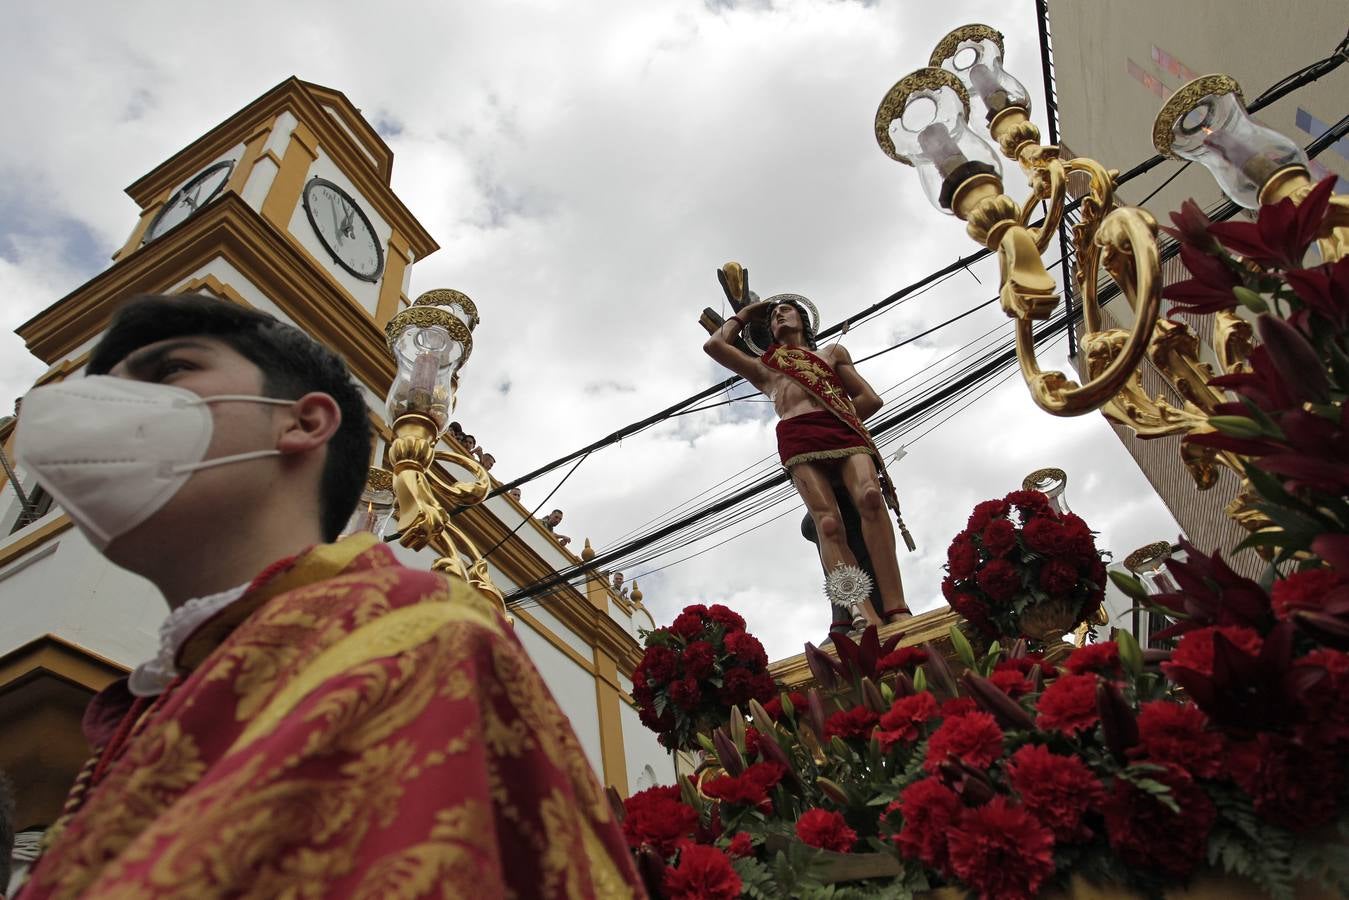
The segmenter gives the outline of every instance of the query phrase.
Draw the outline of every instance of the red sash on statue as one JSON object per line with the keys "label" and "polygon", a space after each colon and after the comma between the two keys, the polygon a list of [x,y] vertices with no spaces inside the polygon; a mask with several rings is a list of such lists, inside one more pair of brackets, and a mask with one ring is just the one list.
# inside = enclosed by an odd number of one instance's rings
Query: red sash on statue
{"label": "red sash on statue", "polygon": [[853,401],[841,379],[829,363],[808,350],[774,343],[761,355],[761,362],[769,368],[793,379],[830,412],[864,441],[875,462],[882,492],[887,504],[894,512],[902,534],[911,552],[915,546],[902,518],[896,491],[884,463],[883,457],[856,411]]}

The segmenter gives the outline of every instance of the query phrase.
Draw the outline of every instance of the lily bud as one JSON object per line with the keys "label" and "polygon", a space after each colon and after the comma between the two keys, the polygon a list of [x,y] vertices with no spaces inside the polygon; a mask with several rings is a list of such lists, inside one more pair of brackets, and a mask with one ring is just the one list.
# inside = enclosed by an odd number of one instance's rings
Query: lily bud
{"label": "lily bud", "polygon": [[713,734],[713,742],[716,748],[717,758],[723,769],[732,776],[739,776],[744,772],[746,765],[743,758],[730,735],[722,728],[717,728]]}
{"label": "lily bud", "polygon": [[761,731],[770,731],[775,727],[772,719],[760,702],[756,699],[750,699],[749,704],[750,712],[756,726]]}
{"label": "lily bud", "polygon": [[817,685],[826,690],[833,690],[837,685],[837,677],[833,665],[833,661],[811,643],[807,641],[804,652],[807,664]]}
{"label": "lily bud", "polygon": [[928,653],[928,657],[923,666],[927,674],[927,679],[933,691],[938,697],[951,698],[956,696],[958,692],[954,676],[941,651],[929,642],[925,642],[924,648]]}
{"label": "lily bud", "polygon": [[1227,415],[1209,416],[1209,423],[1218,433],[1237,438],[1257,438],[1262,437],[1264,433],[1260,425],[1254,420],[1244,416]]}
{"label": "lily bud", "polygon": [[846,792],[840,785],[829,779],[818,775],[814,782],[824,794],[841,806],[848,806],[851,802]]}
{"label": "lily bud", "polygon": [[1263,298],[1255,292],[1243,286],[1235,286],[1232,290],[1237,300],[1245,307],[1255,313],[1260,314],[1269,313],[1269,307]]}
{"label": "lily bud", "polygon": [[917,680],[925,677],[920,667],[915,672],[915,676],[912,680],[908,674],[901,671],[895,674],[895,688],[894,692],[896,697],[905,697],[910,696],[918,691]]}
{"label": "lily bud", "polygon": [[994,716],[1003,727],[1021,730],[1033,730],[1035,726],[1034,720],[1027,711],[1004,691],[987,679],[972,672],[965,672],[961,679],[961,683],[970,697],[985,710]]}
{"label": "lily bud", "polygon": [[822,737],[825,733],[825,726],[826,718],[822,699],[818,689],[813,688],[807,693],[809,721],[817,737]]}
{"label": "lily bud", "polygon": [[648,844],[644,844],[637,850],[636,857],[638,871],[650,897],[663,896],[663,883],[667,865],[665,860],[658,851]]}
{"label": "lily bud", "polygon": [[889,705],[885,703],[884,699],[874,682],[869,678],[864,677],[861,682],[861,693],[866,706],[874,712],[881,713],[888,711]]}
{"label": "lily bud", "polygon": [[1117,758],[1122,760],[1127,749],[1138,743],[1139,731],[1135,714],[1126,701],[1117,684],[1101,679],[1097,685],[1097,703],[1102,729],[1104,743]]}
{"label": "lily bud", "polygon": [[1326,367],[1317,350],[1298,329],[1288,322],[1275,316],[1264,316],[1257,319],[1256,327],[1269,358],[1278,374],[1290,388],[1302,394],[1315,403],[1329,403],[1329,383]]}
{"label": "lily bud", "polygon": [[746,730],[744,717],[737,706],[733,705],[729,716],[728,727],[729,733],[737,748],[741,753],[745,753],[746,741]]}

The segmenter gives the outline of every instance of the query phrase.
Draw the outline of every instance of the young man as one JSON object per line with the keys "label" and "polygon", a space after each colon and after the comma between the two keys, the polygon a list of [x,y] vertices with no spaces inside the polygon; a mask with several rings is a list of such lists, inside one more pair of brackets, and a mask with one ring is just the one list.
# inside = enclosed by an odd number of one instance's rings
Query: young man
{"label": "young man", "polygon": [[[882,400],[856,370],[846,348],[837,343],[820,351],[815,344],[812,325],[797,295],[780,295],[746,305],[710,336],[703,348],[712,358],[745,379],[772,399],[779,420],[777,432],[780,455],[815,525],[821,560],[827,573],[827,591],[833,604],[854,609],[868,624],[879,624],[908,615],[896,554],[894,534],[886,513],[886,504],[899,511],[879,453],[861,421],[880,410]],[[882,601],[880,614],[865,599],[870,592],[850,550],[835,496],[835,483],[846,490],[858,512]],[[746,355],[734,345],[746,323],[766,315],[773,343],[758,360]]]}
{"label": "young man", "polygon": [[556,527],[561,524],[564,515],[562,509],[554,509],[545,516],[537,520],[551,533],[561,546],[565,547],[570,543],[571,538],[556,532]]}
{"label": "young man", "polygon": [[80,776],[21,897],[384,896],[421,878],[450,895],[632,895],[637,881],[620,831],[575,736],[509,627],[468,585],[399,565],[385,546],[363,532],[335,542],[361,491],[372,447],[365,401],[340,359],[298,330],[251,310],[205,297],[140,297],[123,308],[91,355],[87,377],[35,389],[23,400],[18,456],[108,559],[153,581],[170,607],[158,655],[94,698],[84,722],[96,756]]}

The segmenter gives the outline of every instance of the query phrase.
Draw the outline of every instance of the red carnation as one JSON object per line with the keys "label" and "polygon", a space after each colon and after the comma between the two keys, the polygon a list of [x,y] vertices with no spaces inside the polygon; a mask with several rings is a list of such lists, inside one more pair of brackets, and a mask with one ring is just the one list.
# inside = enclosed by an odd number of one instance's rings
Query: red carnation
{"label": "red carnation", "polygon": [[966,579],[974,573],[979,561],[978,551],[969,536],[963,533],[955,538],[948,549],[948,558],[947,567],[951,577],[957,581]]}
{"label": "red carnation", "polygon": [[1333,745],[1349,739],[1349,653],[1321,647],[1296,660],[1296,666],[1323,670],[1327,674],[1304,693],[1303,700],[1309,712],[1305,718],[1302,733],[1311,744],[1317,746],[1327,743]]}
{"label": "red carnation", "polygon": [[1007,769],[1010,783],[1026,807],[1040,822],[1051,830],[1056,840],[1067,843],[1091,838],[1091,831],[1083,822],[1086,813],[1099,804],[1104,794],[1100,781],[1079,757],[1054,754],[1046,747],[1038,745],[1025,745],[1012,755]]}
{"label": "red carnation", "polygon": [[1023,517],[1023,521],[1030,516],[1049,509],[1049,500],[1046,494],[1039,491],[1027,490],[1012,491],[1004,498],[1004,502],[1016,507]]}
{"label": "red carnation", "polygon": [[915,782],[903,790],[899,798],[886,812],[898,810],[903,820],[902,830],[892,838],[901,855],[910,859],[916,859],[935,869],[944,870],[947,866],[947,835],[959,817],[962,805],[956,794],[934,777]]}
{"label": "red carnation", "polygon": [[666,896],[672,900],[734,900],[740,896],[743,884],[726,855],[716,848],[687,842],[680,846],[679,864],[665,870],[663,885]]}
{"label": "red carnation", "polygon": [[1214,635],[1219,633],[1239,650],[1252,657],[1259,655],[1263,643],[1259,634],[1253,629],[1242,626],[1229,625],[1202,628],[1187,632],[1180,640],[1169,661],[1162,664],[1163,670],[1169,675],[1173,669],[1180,668],[1188,669],[1207,676],[1213,676]]}
{"label": "red carnation", "polygon": [[729,803],[756,806],[760,806],[768,803],[768,792],[780,782],[786,773],[786,768],[775,762],[761,762],[751,765],[739,776],[724,775],[706,781],[702,786],[702,791],[706,796]]}
{"label": "red carnation", "polygon": [[[763,703],[764,709],[774,721],[782,720],[784,713],[781,694],[776,694]],[[787,692],[788,699],[794,710],[804,709],[809,701],[803,692]]]}
{"label": "red carnation", "polygon": [[1049,556],[1060,556],[1068,549],[1071,539],[1060,522],[1046,515],[1040,515],[1033,518],[1022,527],[1022,539],[1030,550]]}
{"label": "red carnation", "polygon": [[883,752],[888,752],[896,743],[903,742],[907,743],[916,741],[921,737],[923,725],[937,717],[939,712],[937,703],[931,692],[923,691],[897,700],[888,711],[880,716],[877,737]]}
{"label": "red carnation", "polygon": [[980,711],[974,700],[968,697],[956,697],[944,701],[940,707],[940,713],[943,718],[949,719]]}
{"label": "red carnation", "polygon": [[760,756],[760,745],[765,739],[761,732],[752,727],[747,727],[745,731],[745,752],[746,758],[754,758]]}
{"label": "red carnation", "polygon": [[715,660],[715,652],[711,644],[702,640],[691,642],[684,650],[681,659],[685,672],[688,677],[700,679],[706,677],[712,670]]}
{"label": "red carnation", "polygon": [[743,858],[753,855],[753,848],[751,836],[746,832],[741,831],[736,833],[732,838],[726,850],[727,855],[732,858]]}
{"label": "red carnation", "polygon": [[677,616],[670,627],[671,632],[688,640],[692,640],[702,636],[705,627],[703,617],[690,608]]}
{"label": "red carnation", "polygon": [[982,532],[992,519],[998,516],[1006,516],[1009,511],[1009,505],[1004,500],[988,500],[975,505],[967,524],[967,531],[974,533]]}
{"label": "red carnation", "polygon": [[992,715],[982,712],[974,712],[946,719],[930,738],[924,768],[930,772],[935,772],[950,756],[954,756],[968,766],[975,768],[985,768],[1002,755],[1003,745],[1003,734]]}
{"label": "red carnation", "polygon": [[723,703],[730,705],[745,705],[751,699],[758,695],[758,684],[755,675],[745,668],[735,667],[727,670],[723,677],[723,685],[720,691],[720,697]]}
{"label": "red carnation", "polygon": [[883,672],[898,670],[909,671],[926,662],[928,658],[928,652],[921,647],[913,646],[901,647],[882,657],[877,664],[878,671]]}
{"label": "red carnation", "polygon": [[733,631],[726,634],[724,644],[727,653],[736,658],[757,667],[767,666],[768,662],[767,654],[759,640],[751,635],[744,631]]}
{"label": "red carnation", "polygon": [[1077,585],[1079,578],[1077,570],[1072,564],[1062,560],[1055,559],[1047,562],[1041,569],[1039,580],[1040,586],[1048,593],[1053,596],[1061,596],[1069,594]]}
{"label": "red carnation", "polygon": [[684,678],[671,683],[668,690],[671,700],[682,709],[689,710],[695,709],[701,701],[701,692],[698,682],[692,678]]}
{"label": "red carnation", "polygon": [[1058,673],[1057,667],[1047,661],[1042,653],[1032,652],[1020,657],[1002,659],[995,665],[995,669],[1013,668],[1028,676],[1032,667],[1039,666],[1043,677],[1047,679],[1056,677]]}
{"label": "red carnation", "polygon": [[986,564],[979,572],[976,578],[978,585],[993,601],[1009,601],[1021,587],[1021,576],[1016,567],[1006,560],[996,559]]}
{"label": "red carnation", "polygon": [[1040,728],[1057,730],[1072,735],[1093,728],[1099,720],[1096,696],[1098,677],[1094,674],[1067,674],[1059,677],[1047,687],[1037,702],[1038,717],[1037,723]]}
{"label": "red carnation", "polygon": [[1186,878],[1204,860],[1210,831],[1216,818],[1216,810],[1208,795],[1182,770],[1173,766],[1150,777],[1168,786],[1171,798],[1181,811],[1174,812],[1153,795],[1122,778],[1117,779],[1104,807],[1107,834],[1110,845],[1126,864],[1142,867],[1175,878]]}
{"label": "red carnation", "polygon": [[1296,741],[1266,732],[1254,742],[1254,764],[1235,774],[1238,785],[1252,797],[1256,814],[1268,821],[1297,832],[1306,832],[1325,824],[1336,813],[1343,780],[1343,770],[1334,751],[1305,747]]}
{"label": "red carnation", "polygon": [[1275,615],[1282,620],[1288,620],[1294,611],[1303,610],[1318,612],[1322,609],[1327,594],[1344,584],[1344,579],[1332,569],[1318,568],[1294,573],[1285,578],[1275,581],[1270,591],[1271,603]]}
{"label": "red carnation", "polygon": [[1094,644],[1087,644],[1075,650],[1064,664],[1064,668],[1071,674],[1081,674],[1093,672],[1110,677],[1121,673],[1118,644],[1111,641]]}
{"label": "red carnation", "polygon": [[1002,518],[992,520],[981,533],[981,540],[984,548],[991,557],[1002,557],[1016,547],[1016,528],[1010,520]]}
{"label": "red carnation", "polygon": [[1224,740],[1221,733],[1208,730],[1208,719],[1204,712],[1192,703],[1181,703],[1165,700],[1158,700],[1142,704],[1138,717],[1139,745],[1131,749],[1131,755],[1144,757],[1147,761],[1178,766],[1195,777],[1216,777],[1222,769],[1224,750]]}
{"label": "red carnation", "polygon": [[998,898],[1002,900],[1028,900],[1038,894],[1039,887],[1054,874],[1053,835],[1023,807],[1013,803],[1003,796],[997,796],[984,806],[966,809],[958,825],[947,838],[950,869],[966,884],[979,892],[980,898]]}
{"label": "red carnation", "polygon": [[679,787],[654,787],[632,795],[624,801],[625,814],[622,824],[622,830],[630,846],[636,848],[648,843],[663,856],[671,855],[679,841],[688,837],[698,823],[697,811],[681,802]]}
{"label": "red carnation", "polygon": [[881,715],[864,706],[860,706],[841,711],[832,714],[825,722],[825,739],[836,736],[847,739],[852,738],[869,739],[879,720]]}
{"label": "red carnation", "polygon": [[989,681],[1013,698],[1018,697],[1030,692],[1033,686],[1029,680],[1020,672],[1014,669],[996,669],[989,675]]}
{"label": "red carnation", "polygon": [[[647,649],[642,660],[641,666],[645,676],[658,685],[662,685],[674,678],[678,664],[678,654],[667,648],[659,646],[654,646]],[[634,685],[640,680],[634,672]]]}
{"label": "red carnation", "polygon": [[742,631],[746,628],[745,620],[738,614],[726,606],[719,604],[714,604],[709,607],[707,614],[708,618],[724,626],[727,632]]}
{"label": "red carnation", "polygon": [[857,833],[847,825],[842,815],[837,812],[815,808],[806,811],[797,820],[795,830],[802,842],[812,847],[844,853],[850,852],[857,840]]}

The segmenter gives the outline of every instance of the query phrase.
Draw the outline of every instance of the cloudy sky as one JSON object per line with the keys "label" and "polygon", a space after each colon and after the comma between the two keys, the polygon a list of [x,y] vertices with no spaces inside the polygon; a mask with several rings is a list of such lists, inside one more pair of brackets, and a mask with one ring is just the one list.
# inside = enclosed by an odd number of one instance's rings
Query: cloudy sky
{"label": "cloudy sky", "polygon": [[[700,350],[699,310],[723,303],[714,270],[730,258],[748,265],[758,293],[800,292],[814,299],[828,325],[974,249],[959,222],[928,207],[912,172],[882,156],[870,131],[876,105],[894,80],[925,62],[931,46],[953,26],[982,20],[1007,34],[1009,67],[1041,98],[1033,2],[708,2],[262,3],[28,4],[9,8],[0,45],[8,139],[0,148],[0,394],[20,396],[42,370],[12,330],[102,269],[136,223],[137,210],[122,188],[290,74],[340,89],[378,126],[395,153],[393,187],[443,247],[413,270],[413,293],[450,286],[473,296],[484,315],[459,395],[458,417],[499,460],[495,473],[506,479],[572,450],[726,377]],[[1099,415],[1064,421],[1039,412],[1015,375],[914,441],[894,474],[919,551],[900,558],[911,606],[935,607],[945,548],[975,502],[1013,489],[1034,468],[1056,464],[1070,473],[1069,499],[1118,558],[1147,541],[1176,536],[1177,527]],[[550,501],[567,513],[561,531],[604,548],[774,451],[770,405],[745,401],[676,419],[590,457]],[[799,537],[800,509],[792,499],[708,540],[633,569],[659,622],[692,601],[724,602],[740,610],[776,658],[822,637],[828,616],[813,548]],[[855,329],[843,339],[857,359],[877,351],[996,294],[996,263],[988,260]],[[862,365],[861,374],[892,398],[957,358],[941,359],[1007,322],[993,306],[921,341]],[[752,533],[657,573],[647,573],[761,522]],[[562,476],[562,470],[525,486],[524,501],[541,501]],[[1067,369],[1062,342],[1045,361]]]}

